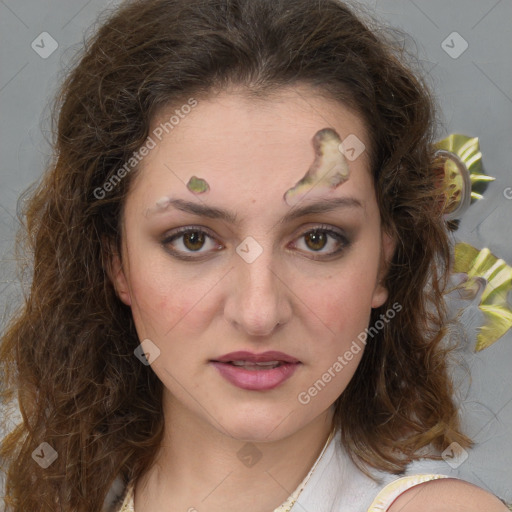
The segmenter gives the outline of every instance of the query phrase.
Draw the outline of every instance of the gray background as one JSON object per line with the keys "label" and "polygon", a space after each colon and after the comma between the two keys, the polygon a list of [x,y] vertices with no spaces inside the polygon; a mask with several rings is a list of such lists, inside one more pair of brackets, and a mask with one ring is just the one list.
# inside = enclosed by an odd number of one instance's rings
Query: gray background
{"label": "gray background", "polygon": [[[455,237],[479,248],[489,247],[495,255],[512,264],[512,200],[506,197],[507,188],[512,186],[512,67],[510,58],[512,46],[512,0],[433,0],[391,0],[367,1],[362,4],[379,19],[403,30],[413,37],[405,39],[406,44],[417,54],[440,103],[441,136],[456,132],[479,137],[486,172],[496,178],[487,191],[485,199],[472,206],[465,216]],[[120,1],[82,0],[0,0],[0,55],[1,159],[0,184],[0,311],[4,319],[19,301],[20,288],[15,281],[13,243],[16,226],[16,201],[22,191],[40,177],[51,154],[46,138],[50,138],[49,105],[70,58],[79,50],[84,33],[90,33],[98,15],[104,8],[116,6]],[[505,336],[485,351],[474,354],[469,346],[461,354],[471,371],[472,383],[459,371],[461,410],[468,432],[478,443],[454,473],[512,501],[512,331]],[[51,41],[42,32],[48,32],[58,44],[58,49],[44,59],[30,46],[39,43],[39,52],[49,52]],[[450,56],[441,45],[446,39],[452,47]],[[467,43],[467,49],[454,59],[464,46],[461,36]],[[454,31],[461,35],[447,39]]]}

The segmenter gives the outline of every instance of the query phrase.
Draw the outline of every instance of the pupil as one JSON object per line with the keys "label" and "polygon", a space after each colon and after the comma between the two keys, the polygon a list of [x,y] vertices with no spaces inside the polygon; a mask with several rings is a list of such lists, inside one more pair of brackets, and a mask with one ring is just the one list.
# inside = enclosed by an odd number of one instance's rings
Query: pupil
{"label": "pupil", "polygon": [[325,247],[326,241],[326,237],[325,233],[315,231],[306,235],[307,240],[307,244],[311,249],[315,250],[319,250]]}
{"label": "pupil", "polygon": [[184,243],[187,248],[194,251],[199,249],[203,246],[204,242],[204,234],[197,232],[191,232],[184,235]]}

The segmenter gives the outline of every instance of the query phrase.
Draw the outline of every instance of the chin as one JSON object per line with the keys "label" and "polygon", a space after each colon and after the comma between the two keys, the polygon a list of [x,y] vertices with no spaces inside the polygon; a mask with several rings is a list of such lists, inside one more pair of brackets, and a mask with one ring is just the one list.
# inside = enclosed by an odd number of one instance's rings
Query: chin
{"label": "chin", "polygon": [[235,415],[226,413],[225,419],[221,423],[229,432],[231,436],[241,441],[257,443],[277,441],[291,435],[301,428],[301,424],[293,411],[277,410],[273,411],[268,409],[264,410],[260,408],[254,408],[249,411],[240,411]]}

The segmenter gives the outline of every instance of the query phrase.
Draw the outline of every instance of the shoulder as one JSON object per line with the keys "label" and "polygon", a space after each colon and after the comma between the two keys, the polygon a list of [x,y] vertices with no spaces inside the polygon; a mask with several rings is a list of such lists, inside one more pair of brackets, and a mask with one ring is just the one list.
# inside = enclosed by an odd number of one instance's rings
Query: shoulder
{"label": "shoulder", "polygon": [[497,498],[483,489],[464,481],[450,478],[446,478],[422,483],[407,490],[396,499],[387,512],[416,512],[420,510],[424,512],[480,512],[484,510],[488,512],[508,512],[507,507]]}

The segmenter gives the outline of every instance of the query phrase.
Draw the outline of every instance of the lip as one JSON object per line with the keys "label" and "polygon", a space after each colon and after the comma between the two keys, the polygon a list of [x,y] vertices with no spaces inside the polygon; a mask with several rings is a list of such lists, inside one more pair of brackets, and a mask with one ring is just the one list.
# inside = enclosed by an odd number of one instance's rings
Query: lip
{"label": "lip", "polygon": [[249,361],[254,363],[259,362],[280,361],[286,363],[299,363],[299,360],[287,354],[276,351],[269,351],[258,354],[246,351],[239,351],[235,352],[229,353],[211,361],[225,363],[233,361]]}
{"label": "lip", "polygon": [[[274,351],[270,351],[259,354],[255,354],[247,351],[239,351],[230,353],[210,362],[219,372],[222,377],[235,386],[246,390],[261,391],[270,390],[275,388],[282,384],[292,376],[301,363],[298,359],[281,352]],[[253,363],[275,361],[279,361],[282,365],[271,369],[249,370],[229,364],[232,361],[247,361]]]}

